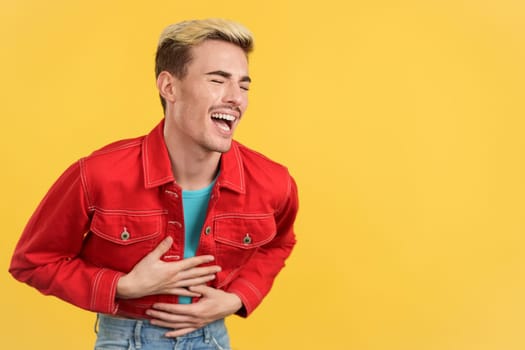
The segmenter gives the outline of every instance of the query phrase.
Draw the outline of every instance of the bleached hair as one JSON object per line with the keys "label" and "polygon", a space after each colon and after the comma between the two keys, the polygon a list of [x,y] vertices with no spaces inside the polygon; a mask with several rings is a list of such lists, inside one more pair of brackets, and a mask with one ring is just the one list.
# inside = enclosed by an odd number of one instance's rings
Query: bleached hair
{"label": "bleached hair", "polygon": [[[192,61],[191,48],[207,40],[220,40],[228,42],[238,46],[248,55],[253,49],[253,40],[252,35],[249,30],[242,25],[236,22],[224,19],[209,19],[185,21],[173,24],[165,28],[160,37],[157,49],[155,63],[155,76],[157,77],[163,71],[167,71],[181,79],[186,75],[188,64]],[[161,96],[161,103],[165,110],[165,101]]]}

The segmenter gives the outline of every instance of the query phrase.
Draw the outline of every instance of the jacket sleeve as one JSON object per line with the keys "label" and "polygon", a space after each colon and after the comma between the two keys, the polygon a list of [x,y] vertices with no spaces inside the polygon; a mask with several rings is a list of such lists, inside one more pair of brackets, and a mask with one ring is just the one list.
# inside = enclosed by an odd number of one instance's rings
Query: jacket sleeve
{"label": "jacket sleeve", "polygon": [[285,265],[285,261],[291,253],[296,241],[293,225],[298,211],[298,195],[296,183],[293,178],[289,176],[284,198],[281,202],[282,203],[275,213],[275,218],[277,231],[274,239],[257,250],[249,261],[243,268],[237,278],[235,278],[225,291],[238,295],[243,303],[243,307],[236,313],[240,316],[245,317],[251,314],[269,292],[277,275]]}
{"label": "jacket sleeve", "polygon": [[80,257],[84,236],[88,232],[90,223],[90,205],[83,179],[81,165],[83,161],[79,161],[68,168],[50,189],[28,222],[16,247],[10,265],[9,272],[18,280],[26,283],[47,295],[53,295],[79,307],[96,312],[109,313],[115,313],[117,309],[115,301],[116,285],[122,273],[94,266],[88,264]]}

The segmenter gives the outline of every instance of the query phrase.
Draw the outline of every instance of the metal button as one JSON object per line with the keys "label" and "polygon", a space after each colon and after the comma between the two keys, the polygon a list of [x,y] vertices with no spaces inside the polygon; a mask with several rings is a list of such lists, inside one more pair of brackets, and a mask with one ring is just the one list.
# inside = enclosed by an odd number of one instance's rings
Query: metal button
{"label": "metal button", "polygon": [[205,235],[209,235],[211,232],[211,227],[209,226],[208,225],[205,229]]}
{"label": "metal button", "polygon": [[249,233],[247,233],[243,240],[243,243],[246,245],[248,245],[252,243],[252,239]]}
{"label": "metal button", "polygon": [[126,227],[124,227],[124,229],[121,233],[121,239],[124,240],[128,240],[130,237],[130,233],[128,232]]}

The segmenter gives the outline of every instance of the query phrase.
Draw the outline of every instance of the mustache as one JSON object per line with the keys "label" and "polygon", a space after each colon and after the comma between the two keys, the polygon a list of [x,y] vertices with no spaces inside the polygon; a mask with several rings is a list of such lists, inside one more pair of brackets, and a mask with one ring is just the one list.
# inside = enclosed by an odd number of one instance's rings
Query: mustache
{"label": "mustache", "polygon": [[227,109],[229,109],[235,111],[239,114],[239,117],[242,114],[239,106],[229,105],[230,104],[226,104],[224,105],[220,105],[211,107],[209,111],[212,112],[216,110]]}

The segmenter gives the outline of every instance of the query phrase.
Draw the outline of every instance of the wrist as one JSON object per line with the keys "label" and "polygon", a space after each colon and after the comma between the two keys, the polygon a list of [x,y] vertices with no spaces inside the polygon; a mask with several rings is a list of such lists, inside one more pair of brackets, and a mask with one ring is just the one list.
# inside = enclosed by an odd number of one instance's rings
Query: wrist
{"label": "wrist", "polygon": [[237,294],[233,293],[228,293],[230,294],[231,304],[231,314],[234,314],[238,312],[243,306],[242,300],[241,299]]}
{"label": "wrist", "polygon": [[116,297],[122,299],[130,299],[136,297],[138,297],[134,295],[133,289],[133,285],[129,280],[129,275],[124,275],[119,278],[119,279],[117,283],[116,293]]}

